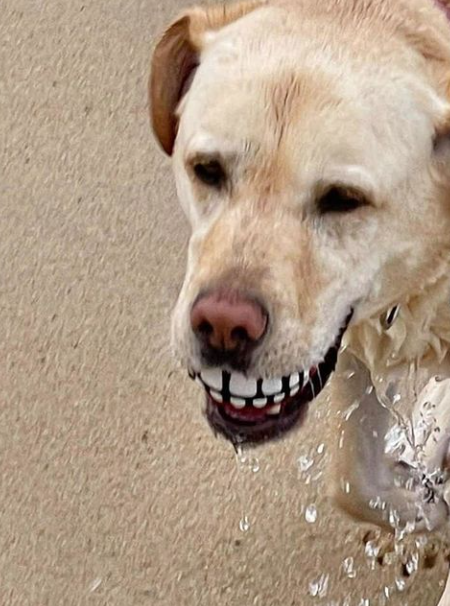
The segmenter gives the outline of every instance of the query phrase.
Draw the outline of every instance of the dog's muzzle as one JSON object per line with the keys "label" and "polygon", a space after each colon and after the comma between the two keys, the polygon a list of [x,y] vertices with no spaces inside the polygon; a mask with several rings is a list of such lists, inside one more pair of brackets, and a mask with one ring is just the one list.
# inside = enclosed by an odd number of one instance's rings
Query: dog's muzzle
{"label": "dog's muzzle", "polygon": [[280,437],[301,422],[305,417],[309,403],[319,395],[335,368],[342,339],[352,317],[350,313],[339,334],[321,362],[308,370],[301,370],[279,378],[271,379],[254,378],[219,368],[206,369],[189,375],[206,391],[206,417],[213,430],[236,444],[249,443],[257,443]]}

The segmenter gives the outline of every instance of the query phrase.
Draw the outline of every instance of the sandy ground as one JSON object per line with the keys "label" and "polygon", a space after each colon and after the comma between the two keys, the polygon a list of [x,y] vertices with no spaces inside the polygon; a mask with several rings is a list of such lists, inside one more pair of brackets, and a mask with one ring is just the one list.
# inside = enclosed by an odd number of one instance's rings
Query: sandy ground
{"label": "sandy ground", "polygon": [[[124,606],[370,606],[388,604],[431,606],[437,603],[445,574],[443,558],[421,555],[417,574],[411,559],[407,568],[389,554],[371,570],[364,554],[363,536],[368,531],[339,515],[323,496],[329,439],[326,400],[316,406],[305,429],[282,442],[253,453],[259,458],[239,470],[231,446],[212,437],[201,415],[201,394],[173,364],[168,349],[168,319],[182,276],[188,229],[175,198],[169,163],[150,138],[145,85],[153,36],[185,2],[141,0],[1,0],[0,13],[0,261],[0,605],[29,606],[86,604]],[[245,514],[251,527],[244,533],[238,525]],[[313,520],[311,504],[317,506],[316,522],[306,522],[305,510]]]}

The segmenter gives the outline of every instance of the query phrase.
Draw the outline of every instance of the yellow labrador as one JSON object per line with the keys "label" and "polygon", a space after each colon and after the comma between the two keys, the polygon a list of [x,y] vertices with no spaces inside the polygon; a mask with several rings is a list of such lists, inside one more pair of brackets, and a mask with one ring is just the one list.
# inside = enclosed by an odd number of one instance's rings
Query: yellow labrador
{"label": "yellow labrador", "polygon": [[[212,428],[234,442],[259,442],[280,436],[297,426],[301,432],[301,421],[327,382],[337,414],[334,496],[352,515],[390,526],[403,523],[420,530],[444,524],[449,512],[443,489],[448,445],[445,409],[450,364],[450,0],[253,0],[187,10],[167,30],[154,50],[150,87],[152,124],[164,152],[172,156],[179,198],[192,227],[186,276],[173,317],[173,343],[179,358],[206,393],[206,415]],[[431,398],[436,415],[426,432],[422,420]]]}

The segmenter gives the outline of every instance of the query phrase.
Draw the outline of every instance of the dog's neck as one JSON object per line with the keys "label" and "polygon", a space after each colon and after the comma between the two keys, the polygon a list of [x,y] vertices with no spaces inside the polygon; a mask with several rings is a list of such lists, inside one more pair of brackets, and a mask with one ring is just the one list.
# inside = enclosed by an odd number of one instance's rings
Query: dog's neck
{"label": "dog's neck", "polygon": [[373,377],[383,377],[404,367],[412,362],[424,367],[436,370],[450,357],[450,275],[443,275],[421,292],[400,303],[399,313],[395,321],[389,329],[385,327],[378,316],[362,322],[349,330],[344,343],[350,352],[363,362],[370,371]]}

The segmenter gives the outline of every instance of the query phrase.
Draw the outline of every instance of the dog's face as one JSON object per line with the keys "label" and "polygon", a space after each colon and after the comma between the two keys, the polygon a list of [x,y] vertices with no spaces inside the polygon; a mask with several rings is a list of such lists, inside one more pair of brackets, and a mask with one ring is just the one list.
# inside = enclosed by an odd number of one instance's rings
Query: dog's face
{"label": "dog's face", "polygon": [[192,226],[187,272],[173,318],[173,342],[180,360],[207,390],[207,414],[213,426],[233,440],[256,441],[277,435],[296,424],[333,371],[342,336],[348,326],[380,313],[422,287],[441,271],[450,222],[449,177],[442,168],[447,150],[436,130],[446,120],[447,105],[430,83],[423,58],[387,39],[369,42],[332,27],[332,21],[316,26],[280,9],[251,2],[230,7],[228,12],[194,10],[169,29],[155,53],[152,86],[154,128],[163,146],[173,157],[179,198]]}

